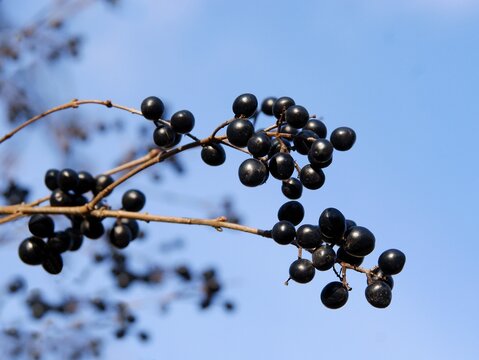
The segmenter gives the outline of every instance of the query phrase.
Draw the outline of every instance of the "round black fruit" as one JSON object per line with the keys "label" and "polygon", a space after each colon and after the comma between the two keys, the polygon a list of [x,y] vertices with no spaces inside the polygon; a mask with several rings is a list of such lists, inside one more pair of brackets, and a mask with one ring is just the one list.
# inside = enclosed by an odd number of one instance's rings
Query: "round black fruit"
{"label": "round black fruit", "polygon": [[363,257],[369,254],[374,250],[375,244],[375,239],[374,235],[371,231],[364,227],[360,226],[355,226],[348,230],[348,234],[345,240],[343,247],[346,252],[353,256],[359,257]]}
{"label": "round black fruit", "polygon": [[247,143],[248,150],[253,156],[257,158],[265,156],[269,153],[272,143],[270,137],[266,135],[267,134],[261,131],[251,136]]}
{"label": "round black fruit", "polygon": [[304,259],[297,259],[290,265],[289,272],[290,278],[295,281],[299,283],[307,283],[311,281],[314,277],[315,273],[315,269],[313,265],[310,260]]}
{"label": "round black fruit", "polygon": [[330,140],[333,146],[337,150],[342,151],[346,151],[352,148],[356,140],[356,134],[352,128],[346,127],[340,127],[331,132]]}
{"label": "round black fruit", "polygon": [[309,119],[303,128],[303,130],[310,130],[316,133],[319,137],[320,138],[325,138],[327,134],[327,129],[325,125],[321,120],[315,119]]}
{"label": "round black fruit", "polygon": [[249,93],[245,93],[237,97],[234,101],[232,107],[233,112],[236,117],[241,117],[248,118],[254,115],[256,111],[258,104],[257,99],[255,95]]}
{"label": "round black fruit", "polygon": [[227,137],[229,142],[234,145],[240,147],[245,147],[247,144],[249,139],[253,136],[254,132],[254,126],[249,120],[245,119],[234,119],[228,126],[226,132]]}
{"label": "round black fruit", "polygon": [[157,97],[153,96],[151,96],[144,99],[141,104],[141,111],[144,117],[149,120],[159,120],[163,114],[164,110],[164,105],[162,101]]}
{"label": "round black fruit", "polygon": [[25,263],[29,265],[38,265],[42,263],[45,257],[46,244],[41,238],[32,236],[26,239],[21,242],[19,246],[18,253],[21,260]]}
{"label": "round black fruit", "polygon": [[386,282],[382,281],[375,281],[366,287],[365,294],[367,301],[373,306],[377,308],[386,308],[391,303],[392,297],[392,292],[390,286]]}
{"label": "round black fruit", "polygon": [[326,139],[319,139],[314,141],[311,146],[308,153],[308,158],[309,162],[313,165],[317,165],[320,167],[327,167],[323,166],[332,158],[333,151],[333,147],[331,143]]}
{"label": "round black fruit", "polygon": [[303,248],[309,249],[313,249],[319,247],[322,243],[320,234],[317,227],[313,225],[307,224],[301,226],[297,229],[296,238],[297,245]]}
{"label": "round black fruit", "polygon": [[114,182],[113,178],[109,175],[102,174],[95,177],[95,185],[93,189],[93,193],[96,195]]}
{"label": "round black fruit", "polygon": [[399,250],[395,249],[390,249],[383,252],[380,256],[378,260],[378,266],[385,274],[389,275],[393,275],[397,274],[401,272],[404,266],[406,259],[405,254]]}
{"label": "round black fruit", "polygon": [[328,270],[332,268],[336,260],[336,254],[334,250],[331,246],[327,245],[322,245],[313,252],[312,257],[312,262],[314,267],[320,271],[324,271]]}
{"label": "round black fruit", "polygon": [[239,166],[238,173],[239,178],[242,184],[249,187],[254,187],[262,184],[266,181],[268,174],[268,168],[264,163],[259,160],[255,159],[247,159]]}
{"label": "round black fruit", "polygon": [[276,223],[273,227],[272,232],[272,236],[273,240],[279,244],[284,245],[290,244],[294,240],[296,235],[296,231],[294,226],[290,221],[283,220]]}
{"label": "round black fruit", "polygon": [[287,123],[293,127],[298,129],[301,128],[306,125],[307,122],[309,118],[309,114],[307,110],[303,106],[297,105],[293,105],[288,108],[285,113],[285,119]]}
{"label": "round black fruit", "polygon": [[52,193],[50,197],[50,205],[53,206],[68,206],[73,204],[73,199],[68,193],[63,191],[60,189],[55,189]]}
{"label": "round black fruit", "polygon": [[387,283],[391,289],[392,290],[394,286],[394,280],[392,276],[391,275],[387,275],[384,273],[383,273],[381,269],[377,268],[371,272],[371,277],[372,281],[383,281]]}
{"label": "round black fruit", "polygon": [[129,211],[135,212],[139,211],[144,207],[146,200],[146,198],[144,194],[140,191],[135,189],[132,189],[125,192],[122,198],[122,206],[124,210]]}
{"label": "round black fruit", "polygon": [[171,126],[167,125],[163,125],[156,128],[155,129],[153,133],[153,139],[155,144],[160,147],[167,147],[172,146],[176,139],[177,134],[176,133]]}
{"label": "round black fruit", "polygon": [[295,165],[294,160],[289,153],[285,153],[279,152],[272,157],[269,162],[269,170],[272,176],[280,180],[285,180],[291,177],[294,171],[294,167]]}
{"label": "round black fruit", "polygon": [[288,201],[282,205],[279,209],[277,214],[278,220],[285,220],[290,222],[294,225],[298,225],[303,220],[304,216],[304,208],[302,204],[297,201]]}
{"label": "round black fruit", "polygon": [[325,179],[324,172],[320,169],[315,169],[309,164],[301,168],[300,175],[300,180],[304,187],[311,190],[315,190],[320,188],[324,185]]}
{"label": "round black fruit", "polygon": [[312,145],[315,141],[319,139],[319,136],[314,132],[310,130],[303,130],[294,136],[293,141],[295,148],[297,152],[303,155],[307,155]]}
{"label": "round black fruit", "polygon": [[346,230],[346,221],[344,215],[338,210],[334,208],[326,208],[321,214],[319,218],[319,224],[322,235],[333,240],[332,242],[337,242],[341,240]]}
{"label": "round black fruit", "polygon": [[349,295],[348,291],[345,287],[341,282],[336,281],[328,284],[324,287],[321,293],[321,300],[324,306],[331,309],[336,309],[340,308],[346,304]]}
{"label": "round black fruit", "polygon": [[67,169],[62,170],[58,172],[57,179],[58,187],[62,190],[66,192],[72,190],[76,190],[79,180],[77,172],[71,169]]}
{"label": "round black fruit", "polygon": [[55,169],[48,169],[46,173],[44,179],[45,184],[49,190],[53,190],[52,191],[58,188],[57,175],[58,177],[59,170]]}
{"label": "round black fruit", "polygon": [[181,134],[185,134],[190,132],[194,129],[195,121],[194,115],[190,111],[186,110],[182,110],[173,114],[171,118],[170,124],[174,131]]}
{"label": "round black fruit", "polygon": [[221,165],[225,162],[226,156],[224,149],[221,144],[217,143],[211,143],[204,146],[201,151],[201,157],[203,161],[207,164],[211,166],[217,166]]}
{"label": "round black fruit", "polygon": [[91,239],[97,239],[101,237],[104,233],[104,227],[102,223],[99,219],[95,218],[85,218],[82,222],[80,228],[82,234],[87,237]]}
{"label": "round black fruit", "polygon": [[342,248],[344,247],[339,247],[337,250],[337,261],[342,262],[344,262],[354,266],[360,266],[364,260],[364,257],[356,257],[349,254]]}
{"label": "round black fruit", "polygon": [[45,238],[53,235],[54,231],[54,221],[50,216],[42,214],[34,214],[30,219],[28,224],[29,230],[32,234],[36,236],[41,238]]}
{"label": "round black fruit", "polygon": [[69,234],[65,231],[58,231],[53,234],[53,236],[49,237],[48,241],[47,242],[47,247],[49,251],[57,252],[58,253],[62,253],[67,251],[71,249],[72,244],[72,240]]}
{"label": "round black fruit", "polygon": [[261,105],[261,110],[265,115],[269,115],[269,116],[273,115],[273,106],[276,100],[276,98],[274,97],[268,97],[264,99]]}
{"label": "round black fruit", "polygon": [[300,198],[302,194],[303,186],[300,180],[296,178],[291,178],[282,182],[282,186],[281,188],[283,195],[290,199],[298,199]]}
{"label": "round black fruit", "polygon": [[43,266],[44,270],[51,274],[56,275],[60,273],[62,271],[63,267],[63,261],[61,256],[58,252],[51,250],[50,250],[46,252],[45,257],[42,263],[42,268]]}
{"label": "round black fruit", "polygon": [[132,234],[129,227],[127,225],[121,224],[116,224],[111,230],[109,236],[110,234],[110,240],[111,244],[118,248],[122,249],[127,247],[132,239]]}
{"label": "round black fruit", "polygon": [[279,98],[274,102],[273,109],[273,114],[278,120],[284,112],[290,107],[294,105],[295,105],[295,101],[292,98],[284,96]]}
{"label": "round black fruit", "polygon": [[80,171],[79,173],[78,171],[78,184],[75,190],[76,194],[83,194],[94,189],[95,185],[95,180],[92,175],[88,172],[84,171]]}

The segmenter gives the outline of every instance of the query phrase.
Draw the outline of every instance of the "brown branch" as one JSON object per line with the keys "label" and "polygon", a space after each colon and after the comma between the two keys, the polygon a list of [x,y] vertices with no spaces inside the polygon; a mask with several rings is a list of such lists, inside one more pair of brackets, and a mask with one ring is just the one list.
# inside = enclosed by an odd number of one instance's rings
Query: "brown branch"
{"label": "brown branch", "polygon": [[[18,213],[13,213],[13,214],[0,218],[0,225],[6,223],[10,222],[18,218],[23,216],[22,214]],[[38,205],[50,199],[50,196],[46,196],[42,198],[41,198],[30,203],[24,205],[24,206],[33,207]]]}
{"label": "brown branch", "polygon": [[77,108],[82,105],[91,104],[102,105],[109,108],[116,108],[122,110],[127,111],[133,114],[142,115],[140,111],[135,109],[116,104],[114,104],[109,100],[101,101],[103,100],[83,100],[73,99],[72,101],[50,109],[44,112],[29,119],[5,135],[0,139],[0,144],[10,138],[18,132],[24,128],[37,121],[53,113],[71,108]]}

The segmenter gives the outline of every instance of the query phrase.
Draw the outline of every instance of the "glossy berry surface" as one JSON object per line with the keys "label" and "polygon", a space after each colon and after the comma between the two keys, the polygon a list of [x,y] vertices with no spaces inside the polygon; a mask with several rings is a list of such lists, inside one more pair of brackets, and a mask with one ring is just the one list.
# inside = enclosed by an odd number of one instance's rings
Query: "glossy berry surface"
{"label": "glossy berry surface", "polygon": [[258,102],[255,95],[249,93],[245,93],[237,97],[234,101],[232,107],[233,112],[236,117],[241,117],[248,118],[254,115],[258,106]]}
{"label": "glossy berry surface", "polygon": [[338,209],[332,208],[326,208],[321,214],[319,218],[319,226],[322,234],[326,237],[335,240],[332,242],[338,242],[336,241],[341,240],[346,230],[346,221],[344,216]]}
{"label": "glossy berry surface", "polygon": [[333,150],[334,150],[332,144],[328,140],[324,139],[318,139],[312,143],[310,148],[308,152],[308,159],[311,164],[314,165],[318,164],[319,166],[323,167],[322,164],[326,163],[332,158]]}
{"label": "glossy berry surface", "polygon": [[58,177],[59,170],[55,169],[50,169],[45,173],[44,182],[48,189],[52,190],[52,191],[58,188],[57,175]]}
{"label": "glossy berry surface", "polygon": [[75,187],[75,192],[78,194],[83,194],[94,189],[95,184],[95,180],[92,175],[88,172],[84,171],[80,171],[79,173],[78,171],[78,183],[76,189]]}
{"label": "glossy berry surface", "polygon": [[102,174],[95,177],[95,185],[93,189],[93,193],[96,195],[114,182],[113,178],[109,175],[106,175]]}
{"label": "glossy berry surface", "polygon": [[45,238],[53,235],[54,231],[54,221],[50,216],[42,214],[34,214],[30,219],[28,225],[29,231],[34,235],[41,238]]}
{"label": "glossy berry surface", "polygon": [[278,120],[284,112],[290,107],[294,105],[295,105],[295,101],[291,98],[286,96],[278,98],[274,103],[273,108],[273,114]]}
{"label": "glossy berry surface", "polygon": [[317,134],[319,138],[326,138],[327,133],[327,129],[326,126],[321,120],[317,119],[309,119],[303,128],[303,130],[308,130],[312,131]]}
{"label": "glossy berry surface", "polygon": [[300,202],[292,200],[294,201],[289,201],[283,204],[279,209],[277,214],[278,220],[285,220],[290,222],[294,225],[298,225],[303,220],[304,216],[304,207]]}
{"label": "glossy berry surface", "polygon": [[182,110],[173,114],[171,118],[170,124],[174,131],[181,134],[185,134],[190,132],[194,129],[195,121],[194,115],[190,111],[186,110]]}
{"label": "glossy berry surface", "polygon": [[158,120],[162,117],[164,110],[164,105],[162,101],[157,97],[153,96],[151,96],[144,99],[141,104],[141,111],[144,117],[149,120]]}
{"label": "glossy berry surface", "polygon": [[177,134],[176,133],[171,126],[167,125],[162,125],[154,129],[153,136],[153,140],[156,145],[160,147],[168,147],[173,145],[176,139]]}
{"label": "glossy berry surface", "polygon": [[324,172],[320,169],[315,169],[309,164],[301,168],[300,176],[300,180],[304,187],[311,190],[315,190],[320,188],[324,185],[325,179]]}
{"label": "glossy berry surface", "polygon": [[71,169],[66,168],[68,169],[63,169],[58,173],[57,178],[58,187],[62,190],[65,191],[75,190],[78,185],[79,180],[77,172]]}
{"label": "glossy berry surface", "polygon": [[270,137],[265,134],[264,132],[260,131],[251,136],[248,141],[247,144],[248,151],[255,157],[257,158],[265,156],[269,153],[272,143]]}
{"label": "glossy berry surface", "polygon": [[238,173],[239,178],[242,184],[249,187],[254,187],[262,184],[266,181],[268,174],[268,170],[265,164],[259,160],[255,159],[247,159],[239,166]]}
{"label": "glossy berry surface", "polygon": [[121,224],[117,224],[112,228],[110,232],[109,237],[111,244],[118,248],[122,249],[127,247],[132,239],[132,234],[129,227],[127,225]]}
{"label": "glossy berry surface", "polygon": [[120,223],[127,226],[130,230],[132,236],[131,240],[133,241],[134,240],[138,237],[139,233],[140,230],[139,225],[137,220],[133,219],[122,218],[120,221]]}
{"label": "glossy berry surface", "polygon": [[310,149],[312,144],[317,140],[319,139],[319,136],[314,132],[310,130],[302,130],[293,138],[293,142],[297,152],[303,155],[307,155]]}
{"label": "glossy berry surface", "polygon": [[272,176],[280,180],[285,180],[291,177],[294,171],[294,167],[295,165],[294,160],[289,153],[285,153],[279,152],[272,157],[269,162],[269,170]]}
{"label": "glossy berry surface", "polygon": [[284,245],[290,244],[294,240],[296,235],[296,231],[294,226],[290,221],[283,220],[276,223],[273,227],[272,232],[272,236],[273,240],[279,244]]}
{"label": "glossy berry surface", "polygon": [[268,153],[268,157],[270,158],[275,155],[275,154],[285,150],[285,149],[289,152],[291,149],[291,145],[289,141],[285,139],[281,139],[281,141],[275,138],[272,142],[271,145],[270,151]]}
{"label": "glossy berry surface", "polygon": [[321,293],[321,300],[324,306],[331,309],[336,309],[340,308],[346,304],[349,295],[348,291],[341,282],[336,281],[327,284],[323,289]]}
{"label": "glossy berry surface", "polygon": [[372,232],[366,228],[361,226],[355,226],[350,229],[344,243],[343,247],[346,252],[353,256],[363,257],[369,254],[374,250],[375,244],[375,238]]}
{"label": "glossy berry surface", "polygon": [[401,272],[404,266],[406,259],[405,255],[402,251],[395,249],[390,249],[385,251],[379,256],[378,263],[379,268],[387,275],[393,275],[397,274]]}
{"label": "glossy berry surface", "polygon": [[297,282],[302,284],[310,282],[314,277],[315,273],[315,269],[310,260],[304,259],[296,259],[290,266],[289,271],[289,275],[291,279]]}
{"label": "glossy berry surface", "polygon": [[69,206],[73,204],[73,199],[71,195],[66,192],[65,192],[60,189],[55,189],[52,193],[50,197],[50,205],[53,206]]}
{"label": "glossy berry surface", "polygon": [[37,237],[29,237],[21,242],[18,249],[18,253],[21,260],[25,263],[29,265],[38,265],[42,263],[45,257],[46,244],[41,238]]}
{"label": "glossy berry surface", "polygon": [[274,97],[266,97],[262,102],[261,107],[261,111],[265,114],[269,116],[273,115],[273,106],[276,100],[276,98]]}
{"label": "glossy berry surface", "polygon": [[129,211],[135,212],[139,211],[144,207],[146,200],[146,198],[144,194],[140,191],[135,189],[132,189],[125,192],[122,198],[122,206],[124,210]]}
{"label": "glossy berry surface", "polygon": [[221,165],[225,162],[226,156],[224,149],[222,145],[218,143],[211,143],[204,146],[201,151],[201,157],[203,161],[207,164],[211,166],[217,166]]}
{"label": "glossy berry surface", "polygon": [[393,277],[382,272],[381,269],[378,268],[372,272],[371,273],[371,277],[372,281],[383,281],[387,283],[391,289],[392,290],[394,286],[394,281]]}
{"label": "glossy berry surface", "polygon": [[83,236],[81,233],[79,229],[69,228],[68,228],[64,230],[67,233],[71,240],[71,245],[69,250],[72,251],[77,251],[81,246],[83,242]]}
{"label": "glossy berry surface", "polygon": [[285,120],[288,124],[297,129],[301,128],[306,125],[306,124],[309,119],[309,114],[307,110],[303,106],[297,105],[293,105],[288,108],[285,112]]}
{"label": "glossy berry surface", "polygon": [[391,289],[387,283],[382,281],[376,281],[367,286],[365,291],[365,295],[368,302],[373,306],[377,308],[386,308],[391,303],[392,297],[392,293]]}
{"label": "glossy berry surface", "polygon": [[330,140],[333,146],[337,150],[342,151],[346,151],[352,148],[356,140],[356,134],[352,128],[346,127],[340,127],[331,132]]}
{"label": "glossy berry surface", "polygon": [[254,132],[254,126],[249,120],[245,119],[236,119],[231,122],[228,126],[226,132],[227,137],[229,142],[234,145],[240,147],[245,147],[247,144],[249,139],[253,136]]}
{"label": "glossy berry surface", "polygon": [[296,239],[298,246],[308,249],[312,249],[321,246],[322,243],[320,234],[318,230],[318,227],[310,224],[306,224],[300,226],[297,230]]}
{"label": "glossy berry surface", "polygon": [[327,245],[322,245],[316,249],[312,255],[312,262],[314,267],[320,271],[324,271],[328,270],[332,268],[336,260],[336,254],[334,250],[331,246]]}
{"label": "glossy berry surface", "polygon": [[282,183],[281,190],[284,196],[288,197],[287,198],[295,200],[300,198],[302,194],[303,188],[303,186],[300,180],[296,178],[289,178],[291,179],[284,180]]}

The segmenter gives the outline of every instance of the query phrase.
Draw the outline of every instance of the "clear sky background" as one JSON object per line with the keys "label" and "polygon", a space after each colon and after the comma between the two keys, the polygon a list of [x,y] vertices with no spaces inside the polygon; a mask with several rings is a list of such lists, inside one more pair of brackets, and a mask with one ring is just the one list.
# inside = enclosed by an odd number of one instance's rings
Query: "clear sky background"
{"label": "clear sky background", "polygon": [[[306,210],[305,223],[315,223],[324,207],[338,207],[346,216],[371,229],[376,234],[376,250],[363,264],[372,267],[383,250],[397,247],[408,255],[405,270],[395,277],[392,305],[384,310],[375,309],[364,299],[365,278],[351,274],[350,283],[353,288],[347,305],[337,311],[327,310],[318,299],[323,286],[336,279],[332,272],[318,273],[310,284],[282,284],[296,255],[294,248],[277,246],[273,241],[241,233],[158,224],[149,224],[150,245],[158,239],[181,236],[188,239],[185,252],[157,258],[172,264],[186,260],[199,267],[210,264],[218,266],[228,287],[225,293],[238,302],[238,310],[230,316],[219,309],[199,313],[193,303],[176,304],[168,315],[158,315],[154,303],[145,299],[154,293],[129,295],[145,298],[140,321],[155,334],[153,341],[140,348],[135,341],[115,342],[109,349],[107,359],[299,359],[304,358],[479,359],[477,324],[479,320],[477,280],[479,175],[478,165],[479,103],[479,2],[471,0],[335,1],[182,1],[125,1],[114,11],[99,5],[75,18],[73,26],[84,34],[86,42],[80,60],[66,65],[63,71],[49,73],[47,89],[57,105],[73,98],[108,99],[137,109],[143,98],[153,94],[166,100],[173,110],[187,108],[197,116],[196,136],[206,136],[219,123],[231,117],[231,103],[238,94],[251,91],[259,97],[287,95],[323,118],[329,130],[345,125],[355,129],[359,138],[351,151],[335,154],[334,162],[326,171],[326,185],[316,192],[305,190],[301,200]],[[130,183],[148,192],[147,212],[184,216],[204,216],[204,211],[164,200],[168,191],[213,202],[229,194],[243,214],[245,224],[261,228],[272,228],[278,207],[287,200],[280,192],[280,183],[271,178],[266,185],[254,189],[242,187],[237,178],[237,168],[245,155],[228,151],[226,165],[212,169],[202,163],[197,150],[183,155],[190,176],[177,178],[171,173],[159,187],[141,178]],[[28,19],[39,1],[5,1],[4,8],[19,18]],[[136,139],[129,133],[103,140],[112,151]],[[95,161],[92,171],[107,168],[98,162],[94,149],[101,139],[96,139],[85,152],[85,163]],[[28,175],[40,180],[45,169],[63,164],[48,162],[48,155]],[[87,116],[114,116],[105,108],[78,109]],[[24,271],[46,284],[51,278],[30,268]],[[31,143],[49,149],[40,138],[32,135]],[[259,126],[266,126],[271,119],[260,116]],[[143,121],[138,117],[125,117],[128,121]]]}

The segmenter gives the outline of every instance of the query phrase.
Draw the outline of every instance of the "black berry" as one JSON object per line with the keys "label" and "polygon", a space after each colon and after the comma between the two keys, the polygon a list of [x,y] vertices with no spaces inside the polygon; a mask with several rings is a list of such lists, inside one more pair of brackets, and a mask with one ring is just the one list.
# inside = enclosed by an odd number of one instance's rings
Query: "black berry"
{"label": "black berry", "polygon": [[324,306],[331,309],[337,309],[345,305],[348,299],[349,294],[348,291],[341,282],[334,281],[328,284],[324,287],[321,293],[321,300]]}
{"label": "black berry", "polygon": [[290,125],[295,128],[299,129],[306,125],[307,122],[309,118],[309,114],[307,110],[302,106],[298,105],[293,105],[288,108],[285,113],[285,121]]}
{"label": "black berry", "polygon": [[265,115],[269,115],[269,116],[273,115],[273,106],[276,100],[276,98],[274,97],[269,97],[264,99],[261,105],[261,110]]}
{"label": "black berry", "polygon": [[286,220],[290,222],[295,225],[298,225],[303,220],[304,216],[304,208],[302,204],[297,201],[288,201],[282,205],[279,209],[277,214],[278,220]]}
{"label": "black berry", "polygon": [[124,210],[129,211],[136,212],[141,210],[144,206],[146,201],[146,197],[145,196],[142,192],[138,190],[133,189],[125,192],[122,198],[122,206]]}
{"label": "black berry", "polygon": [[312,255],[312,260],[313,266],[317,269],[321,271],[325,271],[331,269],[334,264],[336,260],[336,254],[334,250],[331,246],[327,245],[322,245],[316,249]]}
{"label": "black berry", "polygon": [[297,245],[303,248],[310,249],[319,247],[322,244],[320,232],[318,231],[318,227],[310,224],[306,224],[301,226],[297,229],[296,237]]}
{"label": "black berry", "polygon": [[280,180],[285,180],[289,178],[294,171],[294,167],[295,165],[294,160],[289,153],[285,153],[279,152],[272,157],[269,162],[269,170],[272,176]]}
{"label": "black berry", "polygon": [[190,111],[186,110],[182,110],[173,114],[171,118],[170,124],[174,131],[181,134],[185,134],[190,132],[194,129],[195,121],[194,115]]}
{"label": "black berry", "polygon": [[247,143],[248,150],[253,156],[257,158],[265,156],[269,153],[272,143],[270,137],[266,135],[267,134],[261,131],[251,136]]}
{"label": "black berry", "polygon": [[204,146],[201,151],[201,157],[203,161],[207,164],[211,166],[219,166],[225,162],[226,156],[224,149],[222,145],[218,143],[211,143]]}
{"label": "black berry", "polygon": [[279,244],[284,245],[290,244],[294,240],[296,235],[296,231],[293,224],[288,221],[284,220],[276,223],[273,227],[272,232],[272,236],[273,240]]}
{"label": "black berry", "polygon": [[320,169],[315,169],[310,165],[308,164],[301,169],[300,174],[300,180],[304,187],[311,190],[315,190],[320,188],[324,185],[325,179],[324,172]]}
{"label": "black berry", "polygon": [[30,219],[28,225],[30,232],[34,235],[41,238],[45,238],[53,235],[54,231],[54,224],[53,220],[50,216],[42,214],[34,214]]}
{"label": "black berry", "polygon": [[288,198],[291,199],[298,199],[300,198],[302,194],[303,186],[300,180],[296,178],[291,178],[287,180],[283,180],[281,189],[283,194]]}
{"label": "black berry", "polygon": [[37,237],[29,237],[20,243],[18,251],[19,256],[21,260],[25,263],[29,265],[37,265],[41,264],[45,257],[46,244],[41,238]]}
{"label": "black berry", "polygon": [[310,260],[304,259],[297,259],[290,265],[289,272],[290,278],[295,281],[299,283],[307,283],[311,281],[314,277],[315,273],[315,269],[313,265]]}
{"label": "black berry", "polygon": [[274,103],[273,108],[273,114],[278,120],[284,112],[290,107],[294,105],[295,105],[295,103],[293,99],[285,96],[286,97],[281,97],[277,99]]}
{"label": "black berry", "polygon": [[347,237],[343,246],[344,250],[352,256],[363,257],[367,255],[373,251],[375,246],[375,238],[372,232],[367,229],[366,227],[356,226],[349,229]]}
{"label": "black berry", "polygon": [[250,187],[254,187],[262,184],[266,181],[268,174],[268,170],[265,164],[259,160],[255,159],[246,159],[240,166],[238,171],[238,175],[240,180],[243,185]]}
{"label": "black berry", "polygon": [[365,295],[368,302],[373,306],[377,308],[386,308],[391,303],[392,297],[392,293],[391,289],[387,283],[382,281],[375,281],[366,287],[365,291]]}
{"label": "black berry", "polygon": [[245,147],[247,144],[249,139],[253,136],[254,132],[254,126],[249,120],[245,119],[234,119],[228,126],[226,132],[227,137],[229,142],[234,145],[240,147]]}
{"label": "black berry", "polygon": [[245,93],[237,97],[234,101],[232,107],[233,112],[236,117],[241,117],[248,118],[254,115],[256,111],[258,104],[257,99],[255,95],[249,93]]}
{"label": "black berry", "polygon": [[378,260],[379,269],[380,268],[384,274],[390,275],[394,275],[400,273],[404,266],[406,259],[405,254],[399,250],[395,249],[390,249],[383,252],[380,256]]}
{"label": "black berry", "polygon": [[164,110],[164,105],[162,101],[157,97],[153,96],[151,96],[144,99],[141,104],[141,111],[144,117],[149,120],[158,120],[162,117]]}
{"label": "black berry", "polygon": [[317,134],[320,138],[325,138],[327,134],[327,129],[325,125],[321,120],[315,119],[309,119],[303,128],[303,130],[310,130]]}
{"label": "black berry", "polygon": [[332,144],[336,150],[342,151],[346,151],[352,148],[356,140],[356,134],[352,128],[346,127],[339,127],[332,132],[330,138]]}

